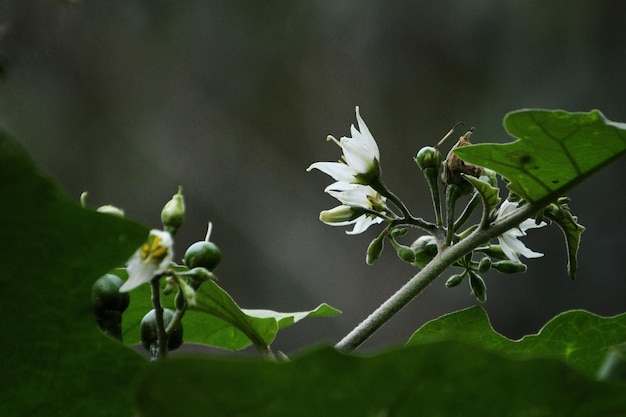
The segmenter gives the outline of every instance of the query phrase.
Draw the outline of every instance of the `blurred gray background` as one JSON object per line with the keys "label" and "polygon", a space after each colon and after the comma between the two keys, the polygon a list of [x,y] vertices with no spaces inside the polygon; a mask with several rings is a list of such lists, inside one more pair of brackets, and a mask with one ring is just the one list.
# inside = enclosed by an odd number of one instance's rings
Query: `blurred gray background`
{"label": "blurred gray background", "polygon": [[[0,0],[0,125],[21,140],[43,172],[50,176],[75,200],[87,189],[91,206],[113,204],[124,208],[128,217],[159,228],[161,207],[182,184],[187,204],[187,222],[175,240],[179,259],[188,245],[204,237],[207,220],[214,222],[213,240],[222,248],[223,262],[216,270],[221,283],[243,307],[298,311],[326,302],[343,311],[339,318],[311,320],[280,333],[274,347],[289,352],[315,342],[336,342],[418,271],[400,261],[389,246],[374,267],[365,265],[365,250],[376,230],[354,237],[318,221],[319,211],[337,205],[323,190],[331,178],[304,170],[314,161],[338,159],[340,149],[324,140],[327,134],[348,135],[356,104],[379,144],[385,181],[417,214],[432,219],[428,190],[412,158],[423,145],[434,145],[457,120],[476,127],[473,142],[508,142],[501,120],[507,111],[525,107],[562,108],[573,112],[600,108],[609,119],[626,122],[626,2],[618,1],[345,1],[83,0],[73,5],[51,0]],[[516,275],[487,274],[488,300],[484,305],[496,330],[513,339],[538,331],[548,318],[566,309],[582,308],[607,316],[626,311],[626,281],[621,263],[624,254],[624,200],[626,161],[622,159],[573,190],[571,207],[585,226],[577,281],[567,279],[564,242],[557,226],[531,231],[524,243],[547,256],[528,261],[528,273]],[[370,349],[403,342],[419,325],[446,313],[476,304],[467,284],[446,290],[444,275],[364,345]]]}

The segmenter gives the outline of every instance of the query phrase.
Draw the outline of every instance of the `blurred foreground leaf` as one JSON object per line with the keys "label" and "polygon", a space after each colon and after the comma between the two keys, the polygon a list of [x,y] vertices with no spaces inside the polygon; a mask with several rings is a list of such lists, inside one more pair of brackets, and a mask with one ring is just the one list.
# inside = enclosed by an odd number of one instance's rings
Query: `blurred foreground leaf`
{"label": "blurred foreground leaf", "polygon": [[626,342],[626,313],[617,316],[605,318],[578,309],[559,314],[545,325],[538,334],[526,336],[517,341],[507,339],[499,334],[492,328],[486,313],[481,307],[477,306],[443,316],[426,324],[416,331],[409,341],[412,345],[452,339],[468,343],[488,350],[515,357],[541,357],[558,359],[591,376],[596,374],[612,346]]}
{"label": "blurred foreground leaf", "polygon": [[479,144],[456,148],[455,153],[462,159],[470,163],[492,169],[508,179],[510,189],[530,202],[548,203],[602,168],[626,153],[626,124],[609,121],[601,112],[596,110],[586,113],[572,113],[559,110],[536,110],[528,109],[511,112],[504,117],[504,128],[513,136],[520,139],[511,143],[503,144]]}
{"label": "blurred foreground leaf", "polygon": [[322,348],[302,355],[289,362],[279,363],[260,360],[193,358],[176,358],[157,364],[144,374],[137,385],[136,400],[141,417],[167,417],[178,415],[189,417],[220,416],[261,417],[290,416],[297,417],[394,416],[465,416],[499,417],[506,416],[525,417],[538,416],[589,417],[626,415],[626,386],[596,381],[575,371],[561,361],[546,359],[513,360],[477,347],[457,342],[447,341],[410,346],[369,357],[342,354],[331,348]]}
{"label": "blurred foreground leaf", "polygon": [[21,416],[129,416],[132,411],[130,385],[135,374],[148,365],[142,357],[105,335],[96,327],[91,305],[91,287],[95,280],[113,267],[123,264],[129,256],[145,239],[147,229],[132,222],[83,208],[67,198],[49,181],[38,174],[22,148],[5,133],[0,131],[0,223],[0,263],[2,270],[0,277],[0,333],[2,340],[0,374],[0,415],[4,417]]}

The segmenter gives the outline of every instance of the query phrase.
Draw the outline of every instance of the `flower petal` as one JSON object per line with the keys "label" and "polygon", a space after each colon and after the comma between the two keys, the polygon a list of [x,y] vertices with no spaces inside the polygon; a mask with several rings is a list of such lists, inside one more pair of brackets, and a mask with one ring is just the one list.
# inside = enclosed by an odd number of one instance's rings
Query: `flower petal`
{"label": "flower petal", "polygon": [[127,292],[143,284],[151,281],[155,275],[162,273],[166,270],[173,258],[173,240],[170,234],[164,231],[154,229],[151,230],[147,240],[130,258],[127,267],[128,279],[119,289],[120,292]]}
{"label": "flower petal", "polygon": [[356,110],[356,115],[360,133],[361,137],[361,141],[371,154],[378,160],[380,160],[380,156],[379,149],[375,140],[373,136],[365,123],[362,118],[359,111],[359,107],[357,105]]}
{"label": "flower petal", "polygon": [[364,214],[362,216],[355,220],[353,230],[349,231],[346,231],[346,233],[351,235],[363,233],[365,231],[372,225],[377,224],[382,222],[383,220],[382,218]]}
{"label": "flower petal", "polygon": [[350,182],[354,181],[356,172],[349,166],[345,164],[336,162],[317,162],[310,165],[307,171],[311,171],[313,169],[317,169],[326,174],[334,178],[335,180],[340,181]]}

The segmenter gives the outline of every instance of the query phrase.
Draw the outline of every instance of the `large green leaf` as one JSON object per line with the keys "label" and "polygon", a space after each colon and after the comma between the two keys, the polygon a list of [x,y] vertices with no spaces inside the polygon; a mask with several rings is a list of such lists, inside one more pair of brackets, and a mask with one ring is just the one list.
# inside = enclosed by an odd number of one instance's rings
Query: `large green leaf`
{"label": "large green leaf", "polygon": [[342,354],[331,348],[322,348],[302,355],[286,363],[255,360],[204,358],[175,358],[156,365],[143,375],[138,383],[136,395],[137,408],[143,417],[167,417],[181,414],[187,417],[222,416],[259,417],[292,416],[296,417],[395,416],[436,416],[529,417],[538,415],[571,417],[626,416],[626,386],[597,381],[577,372],[560,361],[546,358],[515,360],[463,343],[448,341],[411,346],[368,357]]}
{"label": "large green leaf", "polygon": [[100,332],[95,323],[91,303],[91,286],[96,279],[114,266],[122,264],[147,235],[147,229],[132,222],[83,208],[67,198],[49,181],[37,173],[29,158],[18,144],[5,133],[0,131],[0,193],[3,197],[0,206],[0,263],[2,270],[0,277],[0,332],[2,339],[0,374],[0,416],[127,416],[131,414],[130,386],[134,375],[147,366],[147,362],[137,354]]}
{"label": "large green leaf", "polygon": [[580,310],[571,311],[560,314],[545,325],[538,334],[526,336],[517,341],[510,340],[494,331],[484,310],[480,307],[474,307],[446,315],[423,325],[410,339],[409,344],[429,343],[436,340],[447,340],[452,339],[472,344],[488,350],[516,357],[545,357],[554,358],[567,362],[572,366],[591,376],[596,374],[612,346],[626,342],[626,313],[613,317],[605,318]]}
{"label": "large green leaf", "polygon": [[[183,319],[184,341],[188,343],[199,343],[229,350],[240,350],[253,344],[262,350],[266,350],[272,342],[279,330],[306,318],[336,316],[339,311],[325,304],[309,311],[289,313],[282,313],[269,310],[261,310],[243,309],[238,306],[229,294],[213,281],[207,281],[201,285],[197,294],[197,306],[187,310]],[[123,336],[126,343],[137,343],[139,339],[139,323],[144,314],[151,309],[149,286],[145,285],[131,292],[131,304],[128,310],[124,313],[123,328]],[[173,296],[163,298],[164,307],[174,308]]]}
{"label": "large green leaf", "polygon": [[534,110],[530,109],[511,112],[505,116],[504,125],[507,131],[519,140],[506,144],[480,144],[456,148],[455,153],[465,161],[494,170],[510,181],[510,189],[530,202],[546,203],[561,195],[569,189],[619,157],[626,153],[626,124],[613,122],[605,118],[603,114],[597,110],[586,113],[571,113],[559,110]]}

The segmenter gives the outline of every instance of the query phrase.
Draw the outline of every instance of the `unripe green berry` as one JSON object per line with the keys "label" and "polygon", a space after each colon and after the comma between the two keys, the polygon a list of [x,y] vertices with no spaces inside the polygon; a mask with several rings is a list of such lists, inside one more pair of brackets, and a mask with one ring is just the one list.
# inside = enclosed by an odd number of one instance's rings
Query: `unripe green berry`
{"label": "unripe green berry", "polygon": [[211,271],[218,265],[221,260],[221,250],[212,242],[202,241],[198,241],[189,246],[184,255],[183,261],[186,266],[191,269],[198,267],[206,268],[207,270]]}
{"label": "unripe green berry", "polygon": [[[151,346],[158,341],[156,321],[156,314],[154,309],[151,309],[143,318],[140,324],[141,340],[142,345],[146,350],[151,351]],[[183,330],[182,323],[178,322],[170,336],[167,345],[169,350],[174,350],[181,346],[183,341]],[[173,318],[175,313],[170,309],[165,308],[163,311],[163,318],[164,326],[166,329]]]}
{"label": "unripe green berry", "polygon": [[118,289],[122,286],[123,282],[118,276],[111,274],[106,274],[96,280],[92,287],[92,301],[94,313],[97,316],[104,314],[105,311],[115,311],[121,313],[125,311],[129,305],[130,298],[128,293],[120,293]]}

